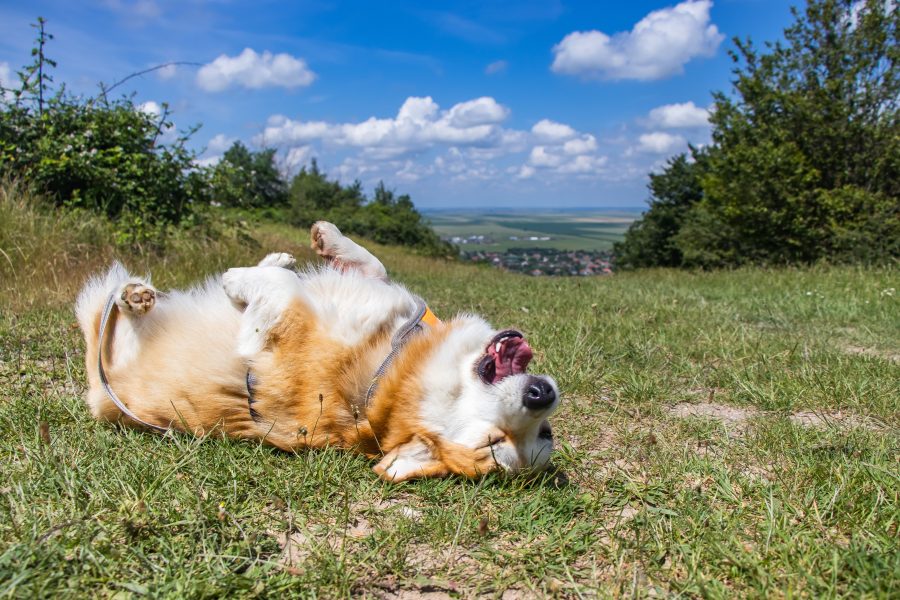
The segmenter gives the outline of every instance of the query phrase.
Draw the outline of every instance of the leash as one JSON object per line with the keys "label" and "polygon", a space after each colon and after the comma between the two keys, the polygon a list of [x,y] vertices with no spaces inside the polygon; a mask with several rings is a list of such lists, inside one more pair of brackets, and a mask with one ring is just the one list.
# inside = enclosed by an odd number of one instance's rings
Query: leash
{"label": "leash", "polygon": [[[420,296],[414,296],[416,311],[411,319],[406,322],[394,335],[391,342],[391,351],[376,371],[365,398],[365,406],[368,407],[371,399],[377,388],[379,381],[413,333],[438,326],[441,322],[426,304]],[[163,433],[170,431],[170,427],[163,427],[143,420],[133,413],[119,398],[112,389],[103,366],[103,349],[106,328],[115,305],[115,294],[110,294],[102,314],[98,338],[98,371],[103,388],[107,395],[122,413],[137,423],[150,429]],[[252,407],[253,399],[251,386],[252,376],[248,369],[247,377],[248,399],[251,415],[256,412]]]}
{"label": "leash", "polygon": [[127,407],[117,396],[110,386],[103,365],[102,353],[105,335],[105,330],[115,305],[115,294],[110,294],[102,315],[99,332],[98,347],[98,369],[102,385],[107,395],[119,409],[121,412],[134,421],[148,428],[164,433],[168,432],[170,428],[161,426],[144,421],[127,408]]}
{"label": "leash", "polygon": [[416,311],[413,317],[402,326],[394,335],[391,342],[391,351],[376,371],[365,398],[365,406],[368,407],[377,387],[379,381],[408,340],[412,333],[422,331],[426,328],[432,328],[442,323],[426,304],[420,296],[413,296],[416,306]]}

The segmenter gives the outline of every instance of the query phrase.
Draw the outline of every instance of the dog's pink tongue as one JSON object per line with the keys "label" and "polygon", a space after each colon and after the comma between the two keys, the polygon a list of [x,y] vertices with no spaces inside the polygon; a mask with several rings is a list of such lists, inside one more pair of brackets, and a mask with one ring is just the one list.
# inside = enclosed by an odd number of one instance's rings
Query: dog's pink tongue
{"label": "dog's pink tongue", "polygon": [[488,349],[494,360],[495,370],[493,381],[494,383],[510,375],[524,373],[533,356],[533,352],[524,338],[516,337],[510,337]]}

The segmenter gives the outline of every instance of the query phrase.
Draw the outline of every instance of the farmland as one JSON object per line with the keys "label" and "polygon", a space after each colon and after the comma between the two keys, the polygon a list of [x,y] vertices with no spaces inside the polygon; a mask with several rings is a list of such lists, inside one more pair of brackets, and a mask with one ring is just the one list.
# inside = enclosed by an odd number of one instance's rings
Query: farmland
{"label": "farmland", "polygon": [[[607,209],[609,210],[583,211],[547,210],[525,213],[512,210],[484,212],[472,211],[434,211],[425,213],[434,228],[443,238],[450,239],[456,237],[466,239],[472,236],[483,236],[487,239],[483,243],[459,243],[462,250],[484,250],[501,252],[514,247],[528,247],[551,248],[562,250],[609,250],[615,242],[620,241],[631,222],[640,215],[638,209]],[[549,237],[549,240],[531,240],[532,237]]]}

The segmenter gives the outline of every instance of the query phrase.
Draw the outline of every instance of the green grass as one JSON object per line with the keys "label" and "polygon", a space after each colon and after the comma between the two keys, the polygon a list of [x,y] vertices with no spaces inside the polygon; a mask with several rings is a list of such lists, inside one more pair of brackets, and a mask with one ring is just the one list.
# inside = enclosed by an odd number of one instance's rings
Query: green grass
{"label": "green grass", "polygon": [[[84,390],[83,344],[69,305],[83,271],[74,259],[43,298],[44,281],[20,278],[0,304],[0,597],[332,597],[440,590],[454,596],[500,596],[509,589],[536,596],[839,597],[895,597],[900,586],[900,434],[900,315],[896,269],[821,268],[700,273],[649,271],[604,278],[528,278],[473,266],[429,261],[399,250],[375,247],[392,275],[426,298],[439,317],[475,310],[499,326],[525,330],[536,353],[532,371],[554,374],[564,392],[562,408],[553,419],[560,473],[533,481],[490,476],[480,481],[445,479],[391,485],[377,480],[367,459],[337,450],[284,454],[249,442],[122,431],[92,421],[80,398]],[[288,249],[303,257],[304,234],[269,224],[257,233],[264,247],[250,250],[229,244],[218,259],[215,244],[189,257],[190,246],[175,246],[167,259],[139,256],[163,289],[220,268],[222,259],[249,265],[269,250]],[[743,411],[736,421],[674,416],[671,406],[706,402]],[[40,255],[23,253],[9,262],[21,273],[37,272]],[[829,417],[824,426],[801,426],[790,417],[805,410]],[[98,263],[116,252],[106,246],[87,251]],[[287,536],[293,559],[289,564],[281,545]]]}
{"label": "green grass", "polygon": [[[487,213],[438,211],[426,215],[436,231],[443,237],[481,235],[489,236],[494,240],[492,244],[462,245],[463,250],[503,251],[516,247],[541,247],[565,250],[610,250],[615,242],[622,240],[625,232],[637,213],[610,210],[598,212],[584,211],[550,211],[528,214],[517,212],[493,212]],[[533,236],[550,236],[551,240],[543,241],[508,240],[510,236],[526,237]]]}

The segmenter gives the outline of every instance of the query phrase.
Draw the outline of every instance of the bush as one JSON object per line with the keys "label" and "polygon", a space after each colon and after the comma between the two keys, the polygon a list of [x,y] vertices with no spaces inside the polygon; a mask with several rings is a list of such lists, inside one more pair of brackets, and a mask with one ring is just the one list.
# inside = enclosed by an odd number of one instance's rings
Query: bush
{"label": "bush", "polygon": [[194,167],[194,154],[184,147],[189,133],[165,144],[162,139],[172,126],[165,105],[162,115],[156,116],[139,109],[128,97],[108,102],[104,95],[97,99],[84,99],[68,95],[63,87],[50,98],[47,69],[56,64],[44,56],[43,49],[50,36],[43,32],[43,21],[39,21],[41,32],[35,52],[36,62],[19,72],[19,88],[7,89],[0,102],[0,176],[23,178],[58,205],[97,211],[116,221],[118,234],[123,240],[137,242],[157,238],[168,225],[177,224],[190,217],[195,205],[206,201],[206,173]]}
{"label": "bush", "polygon": [[692,157],[682,154],[670,159],[665,169],[660,174],[651,174],[649,187],[651,194],[650,206],[647,212],[630,226],[623,241],[615,244],[614,249],[617,268],[624,269],[658,266],[677,267],[683,264],[683,252],[674,240],[691,208],[704,197],[700,179],[705,170],[706,155],[701,151],[692,149]]}
{"label": "bush", "polygon": [[308,228],[317,220],[327,220],[333,223],[345,234],[355,234],[383,244],[405,245],[427,255],[449,257],[458,255],[458,251],[452,244],[442,241],[416,209],[408,195],[397,196],[382,183],[377,186],[372,200],[368,201],[359,182],[344,186],[335,180],[329,180],[318,168],[314,160],[309,169],[303,168],[293,179],[290,186],[290,205],[288,217],[290,223],[301,228]]}
{"label": "bush", "polygon": [[225,153],[222,159],[212,170],[210,196],[211,200],[224,206],[248,208],[271,208],[286,205],[288,197],[286,185],[278,171],[274,161],[275,149],[267,149],[257,152],[250,151],[240,142],[235,142]]}
{"label": "bush", "polygon": [[734,95],[715,94],[715,109],[710,116],[713,144],[706,149],[702,171],[692,179],[700,184],[688,197],[653,187],[657,181],[687,180],[685,165],[672,160],[662,174],[651,176],[652,205],[642,219],[634,224],[617,250],[622,253],[619,266],[731,266],[743,264],[811,263],[819,260],[893,263],[900,257],[897,226],[900,187],[900,10],[882,0],[808,0],[805,12],[794,10],[795,23],[785,31],[785,42],[767,45],[765,53],[757,52],[749,42],[736,41]]}

